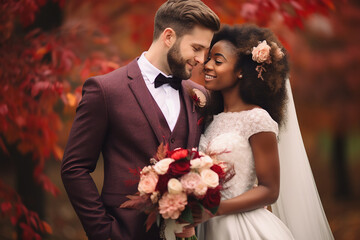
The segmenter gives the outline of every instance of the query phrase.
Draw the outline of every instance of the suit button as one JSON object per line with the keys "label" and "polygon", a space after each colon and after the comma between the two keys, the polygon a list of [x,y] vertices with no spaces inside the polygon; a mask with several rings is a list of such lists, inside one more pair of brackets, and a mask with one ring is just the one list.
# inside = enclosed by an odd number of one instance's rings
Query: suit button
{"label": "suit button", "polygon": [[175,139],[173,138],[172,137],[170,141],[172,142],[170,143],[173,143],[175,142]]}

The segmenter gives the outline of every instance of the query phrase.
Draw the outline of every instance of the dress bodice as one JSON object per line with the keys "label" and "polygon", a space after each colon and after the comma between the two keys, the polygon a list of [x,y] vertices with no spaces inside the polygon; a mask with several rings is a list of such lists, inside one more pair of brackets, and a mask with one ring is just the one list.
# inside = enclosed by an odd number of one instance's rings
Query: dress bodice
{"label": "dress bodice", "polygon": [[255,108],[250,110],[238,112],[223,112],[217,115],[215,115],[213,120],[207,128],[205,132],[201,137],[199,146],[199,150],[208,154],[213,154],[215,153],[218,160],[227,162],[234,167],[235,176],[225,184],[224,189],[222,192],[222,198],[225,199],[233,198],[250,189],[254,186],[256,179],[255,165],[249,139],[253,135],[260,132],[273,132],[278,136],[278,125],[264,109]]}

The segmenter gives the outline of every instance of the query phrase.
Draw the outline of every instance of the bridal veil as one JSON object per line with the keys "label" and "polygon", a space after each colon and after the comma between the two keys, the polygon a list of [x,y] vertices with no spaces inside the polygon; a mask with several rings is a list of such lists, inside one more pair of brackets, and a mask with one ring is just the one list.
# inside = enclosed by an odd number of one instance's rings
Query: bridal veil
{"label": "bridal veil", "polygon": [[286,84],[288,99],[285,126],[280,132],[279,137],[280,173],[280,192],[279,197],[276,203],[272,205],[273,213],[279,217],[287,226],[291,231],[296,240],[323,240],[334,239],[323,209],[305,150],[298,123],[290,83],[287,79]]}

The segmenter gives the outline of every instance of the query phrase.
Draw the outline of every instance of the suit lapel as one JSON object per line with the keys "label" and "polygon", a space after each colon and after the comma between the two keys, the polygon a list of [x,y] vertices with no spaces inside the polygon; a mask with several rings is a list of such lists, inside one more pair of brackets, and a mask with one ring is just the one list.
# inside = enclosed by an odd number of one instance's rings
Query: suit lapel
{"label": "suit lapel", "polygon": [[188,140],[187,142],[188,148],[195,146],[196,137],[197,131],[197,115],[193,100],[189,94],[189,90],[190,90],[186,83],[185,79],[184,81],[182,81],[182,92],[186,110],[187,114],[188,123],[189,129]]}
{"label": "suit lapel", "polygon": [[147,88],[142,76],[141,72],[137,63],[137,58],[128,64],[128,68],[129,86],[135,97],[138,103],[149,123],[151,127],[159,142],[159,144],[164,141],[164,134],[162,133],[161,126],[159,120],[156,116],[156,110],[154,105],[149,103],[154,101],[150,93]]}

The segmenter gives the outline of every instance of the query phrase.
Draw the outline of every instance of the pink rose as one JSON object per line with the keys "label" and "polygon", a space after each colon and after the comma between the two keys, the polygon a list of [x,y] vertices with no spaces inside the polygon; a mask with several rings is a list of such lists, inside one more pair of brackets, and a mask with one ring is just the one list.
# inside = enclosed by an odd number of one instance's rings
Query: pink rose
{"label": "pink rose", "polygon": [[187,194],[189,194],[193,193],[195,189],[198,184],[202,183],[202,182],[201,178],[199,174],[194,172],[189,172],[189,173],[181,177],[180,181],[184,190]]}
{"label": "pink rose", "polygon": [[205,195],[207,192],[208,188],[206,184],[202,182],[201,182],[195,187],[194,194],[198,199],[202,199]]}
{"label": "pink rose", "polygon": [[184,210],[187,203],[187,195],[183,192],[179,194],[173,194],[165,193],[159,201],[159,212],[165,220],[170,218],[173,219],[177,219],[180,215],[183,210]]}
{"label": "pink rose", "polygon": [[267,64],[271,63],[270,54],[270,49],[271,49],[269,45],[267,44],[266,40],[265,40],[260,43],[259,44],[258,46],[253,48],[252,53],[252,59],[257,62],[260,63],[266,62]]}
{"label": "pink rose", "polygon": [[138,185],[138,190],[140,193],[141,194],[146,194],[154,192],[159,178],[157,174],[154,171],[150,170],[152,171],[147,171],[147,172],[143,174],[143,173],[141,174],[140,181]]}

